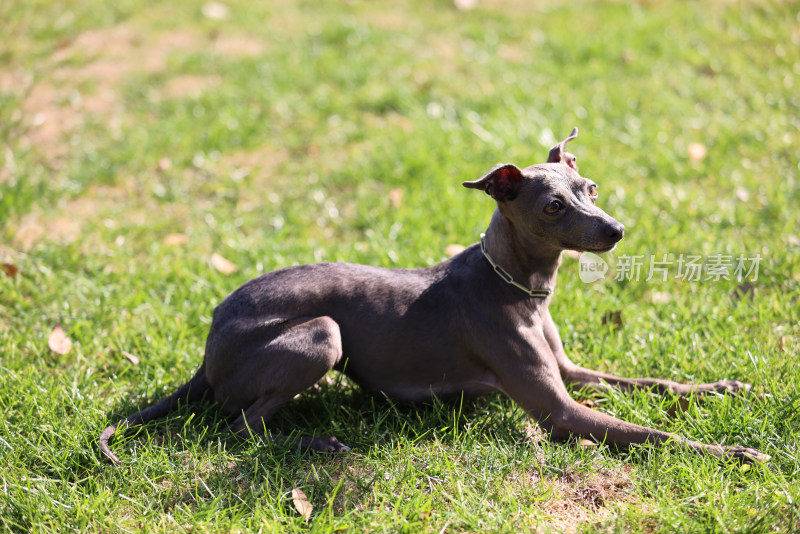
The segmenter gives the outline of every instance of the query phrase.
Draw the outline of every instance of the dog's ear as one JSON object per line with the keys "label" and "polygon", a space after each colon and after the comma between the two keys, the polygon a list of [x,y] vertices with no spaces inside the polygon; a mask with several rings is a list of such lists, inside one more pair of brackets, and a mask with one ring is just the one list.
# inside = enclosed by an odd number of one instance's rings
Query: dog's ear
{"label": "dog's ear", "polygon": [[578,169],[576,162],[576,157],[572,154],[565,151],[565,146],[568,142],[577,137],[578,133],[577,126],[572,131],[569,137],[568,137],[555,146],[550,150],[547,162],[550,163],[564,163],[577,171]]}
{"label": "dog's ear", "polygon": [[522,182],[523,175],[521,170],[516,166],[512,164],[497,164],[491,170],[478,180],[461,182],[464,187],[483,190],[495,199],[500,202],[514,199],[517,195]]}

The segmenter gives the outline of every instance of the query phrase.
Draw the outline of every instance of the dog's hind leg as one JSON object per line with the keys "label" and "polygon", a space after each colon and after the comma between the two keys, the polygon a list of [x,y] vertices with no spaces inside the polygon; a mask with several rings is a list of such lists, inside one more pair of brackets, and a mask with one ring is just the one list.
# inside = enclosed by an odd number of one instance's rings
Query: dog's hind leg
{"label": "dog's hind leg", "polygon": [[307,436],[297,437],[271,434],[267,428],[267,422],[284,401],[263,397],[248,408],[235,420],[231,428],[234,433],[246,436],[251,432],[268,436],[277,443],[296,443],[302,451],[309,449],[322,452],[345,452],[351,449],[343,444],[334,436]]}
{"label": "dog's hind leg", "polygon": [[[227,410],[241,413],[232,425],[232,431],[244,436],[250,432],[268,435],[267,422],[281,406],[298,394],[312,386],[339,362],[342,356],[341,336],[338,324],[328,316],[298,318],[282,321],[250,325],[240,324],[236,333],[241,341],[231,348],[237,352],[231,355],[238,365],[233,365],[230,360],[218,366],[220,379],[214,388],[217,399]],[[297,438],[300,448],[333,452],[350,450],[334,437],[313,437]],[[273,440],[281,443],[295,440],[291,438],[272,435]],[[211,358],[212,373],[216,370],[214,365],[216,358]],[[219,358],[220,362],[225,362],[225,358]]]}

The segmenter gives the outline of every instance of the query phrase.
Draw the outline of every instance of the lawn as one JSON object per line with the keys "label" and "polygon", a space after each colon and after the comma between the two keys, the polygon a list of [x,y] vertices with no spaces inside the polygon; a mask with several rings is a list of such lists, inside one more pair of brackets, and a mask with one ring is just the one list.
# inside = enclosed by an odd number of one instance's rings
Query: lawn
{"label": "lawn", "polygon": [[[787,532],[800,530],[800,366],[800,164],[800,2],[547,2],[514,0],[434,1],[253,2],[13,0],[0,4],[0,466],[0,529],[25,532],[115,531],[662,532]],[[575,125],[581,134],[568,148],[578,156],[581,173],[599,183],[599,205],[627,227],[624,241],[603,259],[612,265],[604,282],[584,284],[575,257],[565,257],[551,310],[573,361],[625,376],[654,376],[690,383],[736,378],[755,385],[747,395],[677,399],[642,391],[630,394],[571,391],[575,398],[605,413],[705,442],[747,445],[771,455],[770,462],[748,466],[654,446],[623,448],[574,440],[550,442],[513,402],[499,395],[418,407],[398,406],[366,394],[335,373],[287,405],[272,421],[276,431],[333,434],[353,448],[347,455],[301,454],[290,447],[229,436],[227,418],[208,403],[185,406],[164,419],[117,435],[111,445],[124,464],[116,468],[98,452],[96,437],[107,424],[166,395],[188,380],[200,363],[213,308],[232,290],[262,272],[298,263],[345,261],[396,267],[428,266],[444,259],[450,246],[475,243],[494,210],[490,197],[460,186],[498,163],[537,164]],[[689,258],[702,267],[698,277],[685,276]]]}

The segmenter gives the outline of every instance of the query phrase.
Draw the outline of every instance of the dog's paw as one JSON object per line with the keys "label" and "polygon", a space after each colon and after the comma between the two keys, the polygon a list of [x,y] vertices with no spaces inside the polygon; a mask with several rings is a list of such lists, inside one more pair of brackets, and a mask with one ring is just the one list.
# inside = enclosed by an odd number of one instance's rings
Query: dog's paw
{"label": "dog's paw", "polygon": [[319,452],[347,452],[351,448],[338,441],[337,437],[331,436],[329,437],[322,437],[304,438],[301,444],[303,448],[305,448]]}
{"label": "dog's paw", "polygon": [[739,460],[746,463],[752,463],[759,462],[763,463],[769,461],[771,457],[768,455],[761,452],[756,449],[739,446],[729,446],[725,447],[717,446],[723,450],[721,457]]}
{"label": "dog's paw", "polygon": [[326,452],[347,452],[351,450],[350,447],[338,441],[337,437],[331,436],[327,440]]}
{"label": "dog's paw", "polygon": [[712,384],[713,390],[719,393],[731,393],[750,392],[752,389],[752,385],[735,380],[722,379]]}

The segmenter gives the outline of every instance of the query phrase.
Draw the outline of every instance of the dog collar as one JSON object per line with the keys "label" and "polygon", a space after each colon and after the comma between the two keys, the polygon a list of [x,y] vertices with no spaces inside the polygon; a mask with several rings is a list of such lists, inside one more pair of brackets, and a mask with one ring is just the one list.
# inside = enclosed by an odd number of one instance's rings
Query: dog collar
{"label": "dog collar", "polygon": [[540,298],[546,298],[552,294],[552,290],[546,289],[530,289],[515,281],[511,275],[505,270],[492,260],[487,251],[485,240],[485,233],[480,234],[481,242],[480,240],[481,251],[483,255],[501,279],[507,283],[519,289],[531,297]]}

